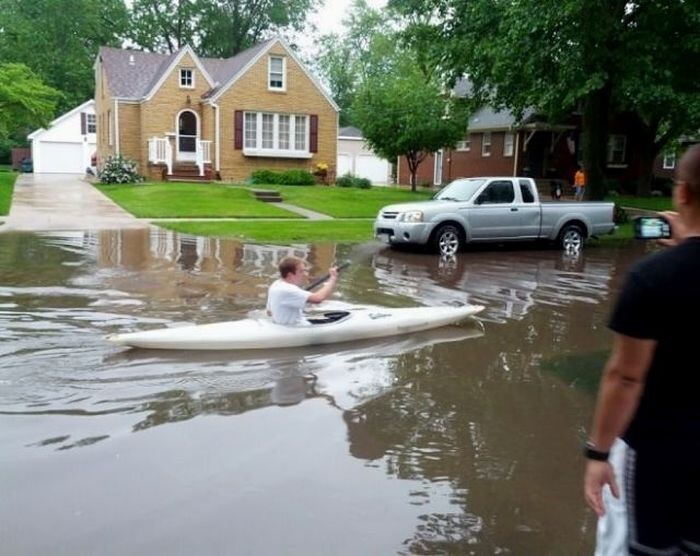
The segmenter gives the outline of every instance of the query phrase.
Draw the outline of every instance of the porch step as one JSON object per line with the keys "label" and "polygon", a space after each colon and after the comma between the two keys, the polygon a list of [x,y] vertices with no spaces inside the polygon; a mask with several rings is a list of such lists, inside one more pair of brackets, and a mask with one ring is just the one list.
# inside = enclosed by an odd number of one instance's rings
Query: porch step
{"label": "porch step", "polygon": [[172,174],[164,176],[167,181],[176,182],[202,182],[207,183],[211,181],[211,178],[207,178],[206,175],[200,176],[199,169],[197,165],[193,163],[178,163],[174,165]]}
{"label": "porch step", "polygon": [[279,192],[272,190],[265,190],[251,189],[257,200],[265,202],[282,202],[283,200]]}

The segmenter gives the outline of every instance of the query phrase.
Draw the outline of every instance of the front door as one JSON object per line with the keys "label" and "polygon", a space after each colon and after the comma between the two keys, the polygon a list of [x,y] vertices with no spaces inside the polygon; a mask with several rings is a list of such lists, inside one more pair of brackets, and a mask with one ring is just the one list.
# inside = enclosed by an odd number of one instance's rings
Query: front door
{"label": "front door", "polygon": [[192,111],[183,111],[179,116],[178,120],[177,155],[178,160],[187,161],[194,161],[196,154],[197,128],[197,117]]}

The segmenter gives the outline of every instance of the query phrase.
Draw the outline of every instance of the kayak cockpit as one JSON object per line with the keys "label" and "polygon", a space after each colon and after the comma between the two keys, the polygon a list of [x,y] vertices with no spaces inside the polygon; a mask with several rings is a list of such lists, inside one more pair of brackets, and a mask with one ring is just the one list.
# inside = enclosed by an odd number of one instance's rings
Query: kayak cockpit
{"label": "kayak cockpit", "polygon": [[308,322],[313,325],[320,325],[340,322],[350,317],[350,311],[325,311],[327,312],[317,313],[307,319]]}

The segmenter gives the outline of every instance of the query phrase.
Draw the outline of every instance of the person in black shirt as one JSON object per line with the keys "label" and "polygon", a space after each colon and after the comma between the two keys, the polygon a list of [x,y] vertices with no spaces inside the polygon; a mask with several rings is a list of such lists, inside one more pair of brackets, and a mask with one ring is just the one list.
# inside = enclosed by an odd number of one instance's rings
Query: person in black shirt
{"label": "person in black shirt", "polygon": [[[700,144],[686,150],[678,165],[672,198],[678,214],[666,214],[671,221],[675,245],[641,260],[629,272],[610,321],[614,336],[612,352],[604,368],[590,439],[585,448],[587,463],[584,478],[584,492],[587,503],[600,516],[606,514],[601,491],[608,484],[614,497],[619,497],[619,483],[625,486],[628,520],[628,550],[630,554],[700,554],[700,399],[700,348],[695,342],[700,340],[700,235]],[[628,446],[621,481],[616,481],[615,472],[607,460],[611,445],[620,435]]]}

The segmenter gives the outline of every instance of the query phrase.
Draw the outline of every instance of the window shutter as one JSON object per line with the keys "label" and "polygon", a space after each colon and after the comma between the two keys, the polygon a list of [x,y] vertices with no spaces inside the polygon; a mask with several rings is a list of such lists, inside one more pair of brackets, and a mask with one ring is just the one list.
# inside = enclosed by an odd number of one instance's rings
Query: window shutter
{"label": "window shutter", "polygon": [[310,115],[310,146],[309,148],[310,152],[314,153],[318,152],[318,115]]}
{"label": "window shutter", "polygon": [[83,112],[81,112],[80,117],[81,123],[80,121],[81,129],[81,134],[84,135],[86,134],[86,114]]}
{"label": "window shutter", "polygon": [[243,111],[236,110],[234,116],[234,148],[240,151],[243,147]]}

